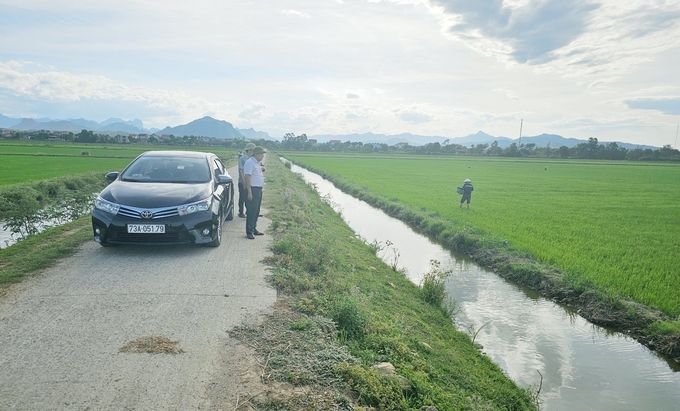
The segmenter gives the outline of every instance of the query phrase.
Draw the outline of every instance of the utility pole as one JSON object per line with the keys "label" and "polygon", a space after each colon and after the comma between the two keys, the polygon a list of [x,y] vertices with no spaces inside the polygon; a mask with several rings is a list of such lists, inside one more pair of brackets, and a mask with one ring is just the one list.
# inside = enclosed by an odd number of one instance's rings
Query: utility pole
{"label": "utility pole", "polygon": [[521,119],[520,130],[519,137],[518,148],[521,147],[522,130],[523,123],[523,119]]}
{"label": "utility pole", "polygon": [[676,129],[676,136],[674,148],[677,149],[678,132],[680,129],[680,124],[678,124],[678,127]]}

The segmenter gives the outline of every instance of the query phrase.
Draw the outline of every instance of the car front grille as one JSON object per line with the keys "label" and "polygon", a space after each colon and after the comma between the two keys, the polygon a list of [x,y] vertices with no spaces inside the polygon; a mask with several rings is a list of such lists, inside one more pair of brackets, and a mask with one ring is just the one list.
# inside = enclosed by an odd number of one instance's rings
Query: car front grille
{"label": "car front grille", "polygon": [[[161,208],[140,208],[122,205],[117,213],[122,216],[138,219],[151,219],[151,220],[164,218],[171,217],[179,215],[177,207]],[[153,215],[153,217],[149,218],[142,217],[144,212],[151,212]]]}

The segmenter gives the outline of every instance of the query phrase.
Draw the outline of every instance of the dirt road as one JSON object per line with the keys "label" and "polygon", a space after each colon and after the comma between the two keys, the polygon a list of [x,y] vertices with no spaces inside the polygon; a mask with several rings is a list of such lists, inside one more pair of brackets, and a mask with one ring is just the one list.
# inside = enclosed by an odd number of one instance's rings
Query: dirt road
{"label": "dirt road", "polygon": [[[276,299],[276,292],[265,283],[266,269],[260,262],[267,255],[268,235],[249,240],[245,238],[245,219],[236,217],[224,226],[223,241],[220,247],[118,247],[104,248],[93,242],[85,243],[76,254],[43,273],[25,280],[0,301],[0,410],[212,410],[233,409],[257,383],[255,374],[245,368],[253,365],[248,349],[229,338],[228,331],[237,325],[254,322],[270,310]],[[173,347],[183,351],[177,354],[161,354],[121,352],[121,348],[142,337],[161,337],[178,342]],[[259,230],[268,230],[268,220],[260,217]],[[236,176],[235,168],[229,174]]]}

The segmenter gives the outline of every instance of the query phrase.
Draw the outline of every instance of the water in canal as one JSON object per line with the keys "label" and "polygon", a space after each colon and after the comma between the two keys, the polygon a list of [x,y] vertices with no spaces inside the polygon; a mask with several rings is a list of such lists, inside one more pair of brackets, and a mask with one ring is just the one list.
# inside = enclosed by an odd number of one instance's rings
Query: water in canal
{"label": "water in canal", "polygon": [[321,196],[329,196],[329,202],[355,232],[368,242],[378,241],[384,247],[380,256],[389,264],[402,268],[413,282],[419,283],[422,275],[429,270],[431,259],[441,261],[442,269],[453,271],[447,283],[447,291],[458,303],[461,311],[453,318],[459,329],[471,333],[477,332],[476,341],[483,345],[483,351],[499,365],[521,388],[539,384],[543,377],[541,396],[545,411],[601,411],[680,410],[680,368],[676,363],[665,360],[630,338],[591,324],[575,313],[510,282],[462,258],[456,258],[448,251],[412,230],[408,226],[365,203],[344,193],[318,175],[294,165],[292,170],[314,185]]}

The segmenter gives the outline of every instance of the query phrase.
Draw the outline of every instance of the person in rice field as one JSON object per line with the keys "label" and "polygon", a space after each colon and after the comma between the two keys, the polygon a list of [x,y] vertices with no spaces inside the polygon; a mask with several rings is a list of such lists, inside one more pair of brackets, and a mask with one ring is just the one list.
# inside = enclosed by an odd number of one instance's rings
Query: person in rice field
{"label": "person in rice field", "polygon": [[462,187],[463,193],[460,202],[459,208],[462,208],[464,202],[467,201],[467,208],[470,208],[471,194],[474,189],[470,179],[466,178]]}

